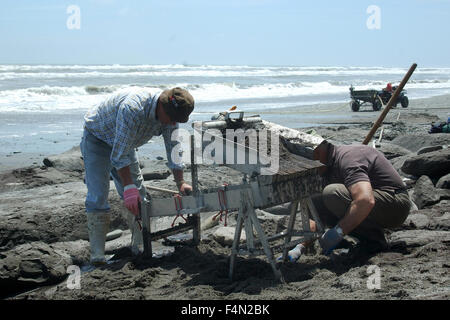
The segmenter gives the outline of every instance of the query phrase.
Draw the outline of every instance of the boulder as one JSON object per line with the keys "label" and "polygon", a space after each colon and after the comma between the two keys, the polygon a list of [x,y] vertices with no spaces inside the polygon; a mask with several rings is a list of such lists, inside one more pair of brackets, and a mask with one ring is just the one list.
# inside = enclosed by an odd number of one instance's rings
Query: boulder
{"label": "boulder", "polygon": [[411,178],[412,180],[416,180],[418,178],[413,175],[410,175],[403,172],[402,169],[401,169],[405,161],[409,159],[412,156],[410,155],[404,155],[406,156],[401,156],[394,158],[390,159],[390,161],[394,168],[401,176]]}
{"label": "boulder", "polygon": [[421,210],[414,214],[410,214],[404,222],[403,227],[409,229],[417,229],[440,230],[446,230],[446,231],[450,230],[450,212],[445,213],[441,216],[430,216],[426,210]]}
{"label": "boulder", "polygon": [[37,287],[54,284],[63,281],[68,275],[67,270],[68,266],[76,264],[72,257],[75,256],[78,262],[89,256],[89,247],[87,242],[82,242],[62,243],[51,245],[41,242],[33,242],[18,246],[11,250],[0,253],[0,297],[4,298],[10,295]]}
{"label": "boulder", "polygon": [[441,177],[437,182],[436,185],[437,188],[446,189],[450,189],[450,173],[446,175]]}
{"label": "boulder", "polygon": [[416,152],[420,150],[421,148],[439,145],[450,145],[450,135],[445,133],[427,134],[429,133],[422,133],[418,134],[407,134],[401,135],[390,141],[394,144],[398,145],[411,151]]}
{"label": "boulder", "polygon": [[387,143],[383,142],[383,143],[377,145],[376,148],[385,155],[386,158],[390,160],[391,159],[411,154],[412,152],[407,149],[397,145],[391,143]]}
{"label": "boulder", "polygon": [[405,247],[416,247],[423,246],[430,243],[435,242],[450,242],[450,231],[423,230],[404,230],[402,231],[398,231],[391,234],[390,237],[391,246],[394,246],[402,244],[407,246]]}
{"label": "boulder", "polygon": [[402,166],[401,169],[404,173],[409,174],[416,176],[426,175],[433,178],[439,178],[449,173],[450,171],[450,148],[440,150],[413,156],[406,160],[405,161]]}
{"label": "boulder", "polygon": [[430,219],[427,215],[419,213],[415,213],[417,214],[410,214],[407,218],[403,224],[404,227],[406,227],[414,229],[426,229],[429,227],[430,223]]}
{"label": "boulder", "polygon": [[419,213],[423,213],[430,217],[439,217],[443,216],[448,213],[450,213],[450,200],[447,200],[443,199],[438,203],[424,209],[418,211]]}
{"label": "boulder", "polygon": [[439,192],[436,192],[436,189],[428,176],[421,176],[416,182],[413,193],[411,199],[417,206],[420,209],[426,206],[428,206],[439,202],[440,198]]}
{"label": "boulder", "polygon": [[130,229],[123,231],[120,237],[111,240],[106,242],[105,247],[105,253],[110,254],[112,254],[124,248],[130,247],[131,243],[131,239],[132,235]]}
{"label": "boulder", "polygon": [[[400,121],[394,121],[396,122],[392,122],[388,125],[383,126],[384,128],[383,132],[382,139],[390,141],[394,139],[400,135],[407,133],[408,129],[408,128],[405,123],[406,122]],[[381,130],[380,133],[381,135]]]}
{"label": "boulder", "polygon": [[432,146],[424,147],[418,150],[416,153],[418,155],[425,153],[431,152],[443,149],[444,147],[441,145],[435,145],[437,146]]}
{"label": "boulder", "polygon": [[171,175],[171,171],[167,168],[166,161],[162,160],[154,161],[156,160],[139,160],[139,163],[143,177],[145,181],[152,180],[163,180],[167,178]]}
{"label": "boulder", "polygon": [[290,212],[289,207],[290,209],[290,203],[287,203],[279,205],[273,207],[265,208],[264,211],[276,215],[285,215],[289,216]]}
{"label": "boulder", "polygon": [[74,241],[66,241],[53,243],[48,245],[52,248],[57,252],[69,255],[72,260],[72,264],[81,265],[89,262],[90,256],[90,246],[89,241],[85,240],[76,240]]}
{"label": "boulder", "polygon": [[117,229],[112,231],[108,233],[107,233],[106,237],[106,241],[110,241],[121,237],[123,232],[121,229]]}
{"label": "boulder", "polygon": [[289,216],[279,215],[266,211],[268,210],[255,209],[255,212],[260,222],[267,221],[277,224],[281,223],[280,222],[280,220],[283,224],[285,221]]}
{"label": "boulder", "polygon": [[61,171],[67,171],[76,172],[80,173],[84,171],[84,164],[79,146],[76,146],[63,153],[56,155],[54,155],[44,158],[43,162],[45,166],[49,167],[53,167]]}
{"label": "boulder", "polygon": [[[224,246],[232,246],[233,240],[234,242],[235,227],[220,227],[215,230],[215,231],[212,236],[213,236],[213,239],[219,243]],[[241,233],[241,236],[240,241],[245,243],[246,239],[245,230],[243,229]]]}
{"label": "boulder", "polygon": [[171,172],[169,170],[163,171],[155,172],[150,169],[146,169],[148,168],[142,170],[142,173],[144,181],[155,180],[163,180],[167,178],[171,175]]}
{"label": "boulder", "polygon": [[431,222],[430,225],[433,229],[446,230],[450,230],[450,212],[447,212],[442,215],[443,216],[438,217],[434,217]]}

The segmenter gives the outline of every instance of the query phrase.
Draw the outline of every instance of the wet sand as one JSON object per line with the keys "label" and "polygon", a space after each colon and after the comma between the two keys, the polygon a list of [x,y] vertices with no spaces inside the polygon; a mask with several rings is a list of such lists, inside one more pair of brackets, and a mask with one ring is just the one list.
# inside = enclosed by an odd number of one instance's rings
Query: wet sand
{"label": "wet sand", "polygon": [[[42,165],[43,158],[51,154],[59,154],[78,144],[82,133],[82,113],[74,113],[50,116],[40,113],[24,115],[10,114],[4,118],[2,123],[26,123],[27,127],[23,130],[31,130],[39,123],[48,124],[67,121],[69,116],[71,122],[70,127],[75,129],[58,132],[48,135],[43,135],[38,138],[20,140],[4,138],[0,140],[0,172],[6,170],[33,165]],[[319,104],[277,109],[257,110],[248,114],[260,114],[264,120],[271,121],[290,128],[301,128],[328,126],[333,126],[345,123],[357,123],[363,121],[375,121],[382,111],[373,112],[370,105],[362,107],[359,112],[352,112],[348,103]],[[385,121],[401,119],[403,114],[412,114],[429,113],[435,115],[445,122],[450,115],[450,95],[443,95],[430,98],[410,100],[409,108],[396,107],[390,111]],[[155,160],[158,156],[165,157],[165,152],[163,148],[157,148],[159,138],[155,136],[155,143],[141,148],[139,154],[142,159]],[[428,120],[424,118],[425,124],[430,124]]]}

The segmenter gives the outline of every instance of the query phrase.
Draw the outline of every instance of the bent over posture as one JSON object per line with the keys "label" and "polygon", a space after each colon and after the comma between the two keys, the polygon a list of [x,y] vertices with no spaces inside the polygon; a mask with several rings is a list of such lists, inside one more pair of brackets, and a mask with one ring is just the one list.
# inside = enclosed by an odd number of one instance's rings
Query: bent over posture
{"label": "bent over posture", "polygon": [[[324,140],[314,151],[314,158],[327,166],[322,173],[326,175],[329,184],[324,189],[322,193],[311,197],[323,223],[332,228],[325,232],[319,240],[324,254],[328,255],[337,247],[346,234],[356,237],[367,250],[372,253],[387,249],[387,244],[383,229],[397,227],[403,223],[409,214],[411,204],[408,193],[400,176],[383,154],[374,148],[364,145],[352,145],[336,146]],[[290,261],[298,259],[307,244],[301,244],[289,252]],[[311,229],[316,230],[314,221],[310,221]]]}
{"label": "bent over posture", "polygon": [[190,114],[194,108],[194,99],[186,90],[179,88],[175,88],[162,91],[141,90],[127,90],[111,96],[85,115],[84,132],[80,146],[85,166],[85,182],[87,186],[86,208],[92,264],[101,264],[105,262],[105,242],[110,220],[108,197],[111,176],[118,192],[130,214],[128,216],[129,224],[132,231],[132,249],[135,254],[139,252],[139,247],[142,243],[142,235],[138,230],[133,218],[139,215],[139,202],[145,198],[146,193],[136,151],[136,148],[146,143],[154,136],[163,135],[168,161],[168,166],[172,170],[178,189],[183,193],[191,191],[192,187],[183,180],[184,163],[174,163],[171,158],[172,150],[177,143],[171,136],[174,130],[178,128],[178,122],[187,122]]}

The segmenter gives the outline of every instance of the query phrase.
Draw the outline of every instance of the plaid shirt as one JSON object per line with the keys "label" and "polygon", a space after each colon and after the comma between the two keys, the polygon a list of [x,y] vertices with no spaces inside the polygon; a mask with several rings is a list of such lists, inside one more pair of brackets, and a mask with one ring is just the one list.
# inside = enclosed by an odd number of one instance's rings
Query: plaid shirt
{"label": "plaid shirt", "polygon": [[86,129],[99,139],[105,142],[112,147],[111,158],[112,165],[117,169],[122,168],[131,164],[130,154],[134,149],[143,145],[149,141],[155,135],[159,136],[163,135],[168,161],[168,167],[171,169],[184,169],[184,163],[176,164],[171,159],[172,150],[178,143],[176,140],[172,142],[171,137],[173,130],[178,129],[178,122],[174,125],[163,125],[160,121],[156,119],[156,112],[157,102],[161,91],[139,90],[127,90],[118,93],[109,97],[93,109],[87,112],[84,117]]}

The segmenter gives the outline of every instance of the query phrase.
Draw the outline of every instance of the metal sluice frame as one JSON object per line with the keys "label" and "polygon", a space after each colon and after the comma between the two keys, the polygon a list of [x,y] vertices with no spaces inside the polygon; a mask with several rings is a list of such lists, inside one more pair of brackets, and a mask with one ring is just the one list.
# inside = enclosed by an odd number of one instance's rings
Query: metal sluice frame
{"label": "metal sluice frame", "polygon": [[[144,256],[152,257],[152,249],[151,242],[175,234],[193,230],[193,245],[199,244],[201,238],[200,229],[200,212],[209,212],[225,210],[238,210],[237,220],[230,258],[229,279],[233,278],[237,255],[266,255],[277,280],[283,281],[282,275],[276,264],[274,257],[274,252],[283,252],[283,262],[287,260],[287,253],[289,249],[304,241],[318,239],[324,230],[310,196],[315,193],[321,192],[323,184],[322,179],[319,175],[317,162],[297,156],[304,166],[304,170],[300,172],[289,172],[284,174],[270,176],[254,175],[250,179],[244,169],[245,177],[242,184],[216,188],[200,192],[198,184],[198,166],[194,160],[194,136],[191,134],[191,169],[193,194],[188,196],[177,196],[180,198],[152,198],[151,201],[145,200],[143,204],[142,217],[143,222]],[[267,236],[264,232],[256,215],[255,209],[262,209],[290,202],[290,215],[287,230],[278,234]],[[186,222],[171,228],[152,233],[150,229],[150,218],[164,216],[176,216],[184,214],[188,215]],[[302,219],[302,230],[294,231],[294,225],[299,205]],[[310,216],[315,220],[317,227],[317,232],[310,232],[309,221]],[[246,239],[246,245],[240,245],[241,230],[245,229]],[[285,238],[282,245],[270,247],[270,242]],[[258,152],[246,147],[245,152]],[[222,200],[226,198],[226,209]],[[253,231],[256,231],[257,239],[255,239]],[[300,237],[293,241],[292,237]]]}

